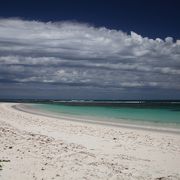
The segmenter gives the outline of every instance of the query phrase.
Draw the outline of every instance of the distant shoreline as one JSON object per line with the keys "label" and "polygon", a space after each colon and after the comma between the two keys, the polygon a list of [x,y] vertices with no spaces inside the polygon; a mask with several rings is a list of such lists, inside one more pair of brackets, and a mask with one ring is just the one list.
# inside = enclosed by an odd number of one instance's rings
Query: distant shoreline
{"label": "distant shoreline", "polygon": [[57,103],[68,103],[77,104],[75,103],[84,104],[103,104],[103,103],[110,104],[143,104],[152,105],[150,104],[156,105],[171,104],[169,103],[176,104],[180,104],[180,100],[178,99],[166,99],[162,100],[156,99],[157,100],[138,99],[130,100],[132,99],[127,100],[123,100],[119,99],[115,100],[103,99],[105,100],[93,99],[1,99],[0,97],[0,102],[5,102],[22,103]]}

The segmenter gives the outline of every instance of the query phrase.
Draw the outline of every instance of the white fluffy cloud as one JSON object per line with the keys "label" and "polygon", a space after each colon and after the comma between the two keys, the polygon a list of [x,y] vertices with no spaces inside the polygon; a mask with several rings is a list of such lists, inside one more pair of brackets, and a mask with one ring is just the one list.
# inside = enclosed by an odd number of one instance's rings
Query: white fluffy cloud
{"label": "white fluffy cloud", "polygon": [[99,87],[118,88],[146,88],[150,87],[174,89],[180,89],[180,40],[174,42],[172,38],[168,37],[163,40],[158,38],[154,40],[137,34],[133,32],[129,35],[119,30],[112,30],[105,28],[97,28],[84,24],[69,22],[48,22],[48,23],[33,21],[28,21],[17,19],[0,19],[0,83],[30,83],[71,86]]}

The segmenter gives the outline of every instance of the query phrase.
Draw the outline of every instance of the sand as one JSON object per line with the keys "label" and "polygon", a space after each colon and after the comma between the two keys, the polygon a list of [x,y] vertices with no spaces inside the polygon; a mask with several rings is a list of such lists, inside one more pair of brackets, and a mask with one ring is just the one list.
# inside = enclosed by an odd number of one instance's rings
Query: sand
{"label": "sand", "polygon": [[71,179],[79,180],[84,179],[94,180],[99,179],[139,179],[157,179],[161,180],[170,179],[180,179],[180,134],[176,133],[149,131],[143,129],[109,126],[98,124],[93,124],[81,122],[68,121],[63,118],[59,118],[47,117],[43,115],[39,115],[18,110],[13,107],[17,103],[0,103],[0,180],[30,180]]}

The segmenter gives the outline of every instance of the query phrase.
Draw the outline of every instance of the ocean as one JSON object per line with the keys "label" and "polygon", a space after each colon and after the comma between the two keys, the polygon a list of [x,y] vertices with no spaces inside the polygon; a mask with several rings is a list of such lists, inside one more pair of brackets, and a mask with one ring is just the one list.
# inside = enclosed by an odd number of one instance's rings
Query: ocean
{"label": "ocean", "polygon": [[60,116],[63,115],[68,115],[78,117],[88,117],[89,119],[108,122],[136,124],[143,125],[167,126],[173,127],[180,128],[180,102],[151,102],[125,101],[121,102],[117,101],[59,101],[54,102],[38,103],[32,105],[37,109],[43,110]]}

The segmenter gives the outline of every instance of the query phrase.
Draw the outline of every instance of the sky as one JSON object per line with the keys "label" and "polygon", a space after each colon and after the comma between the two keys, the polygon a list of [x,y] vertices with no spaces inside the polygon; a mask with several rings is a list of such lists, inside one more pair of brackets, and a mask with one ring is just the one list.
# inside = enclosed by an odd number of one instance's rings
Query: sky
{"label": "sky", "polygon": [[36,1],[0,0],[0,98],[19,98],[88,99],[135,99],[139,100],[148,99],[180,99],[180,7],[180,3],[176,0],[171,0],[163,1],[159,0],[144,1],[138,0],[134,1],[108,0],[62,0],[44,1],[40,0]]}

